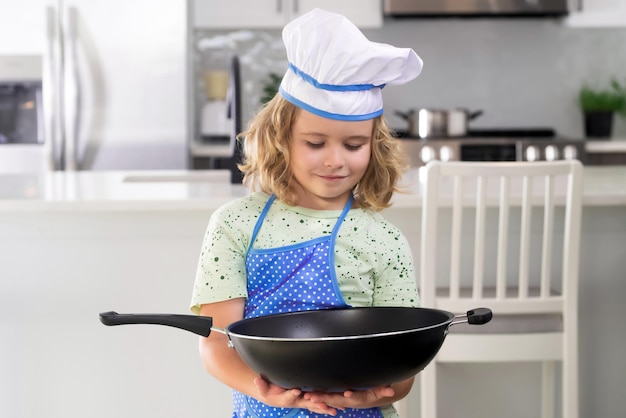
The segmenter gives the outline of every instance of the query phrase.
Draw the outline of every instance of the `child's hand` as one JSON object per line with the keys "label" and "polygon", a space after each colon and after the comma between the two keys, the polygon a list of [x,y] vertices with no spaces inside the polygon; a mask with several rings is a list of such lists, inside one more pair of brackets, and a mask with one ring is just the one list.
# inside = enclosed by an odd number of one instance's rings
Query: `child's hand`
{"label": "child's hand", "polygon": [[380,386],[371,389],[356,391],[348,390],[343,392],[335,393],[315,392],[305,393],[303,397],[317,404],[322,403],[331,408],[343,410],[347,408],[356,408],[358,409],[384,405],[392,401],[386,402],[385,398],[392,398],[395,394],[394,389],[390,386]]}
{"label": "child's hand", "polygon": [[259,400],[271,406],[287,408],[303,408],[315,413],[336,416],[338,408],[331,407],[323,401],[318,400],[307,396],[303,396],[303,392],[299,389],[285,389],[269,382],[261,377],[257,377],[254,381],[259,393]]}

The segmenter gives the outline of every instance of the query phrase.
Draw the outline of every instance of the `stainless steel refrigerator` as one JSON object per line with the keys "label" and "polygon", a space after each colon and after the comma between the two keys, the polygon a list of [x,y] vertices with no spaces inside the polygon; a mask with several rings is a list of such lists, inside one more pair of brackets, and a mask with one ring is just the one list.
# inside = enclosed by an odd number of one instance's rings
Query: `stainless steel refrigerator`
{"label": "stainless steel refrigerator", "polygon": [[189,153],[187,126],[187,75],[188,61],[187,2],[179,0],[26,0],[0,4],[0,54],[42,56],[43,140],[37,141],[48,170],[63,170],[183,169],[188,167]]}

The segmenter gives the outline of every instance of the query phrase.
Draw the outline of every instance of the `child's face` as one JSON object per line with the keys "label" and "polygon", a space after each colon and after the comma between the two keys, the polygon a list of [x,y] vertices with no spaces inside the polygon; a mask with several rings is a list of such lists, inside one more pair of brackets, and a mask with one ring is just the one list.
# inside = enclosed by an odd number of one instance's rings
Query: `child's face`
{"label": "child's face", "polygon": [[340,121],[321,117],[300,109],[291,130],[290,157],[291,157],[290,168],[296,180],[297,205],[309,208],[330,210],[343,208],[349,197],[352,190],[364,175],[370,161],[372,136],[374,121]]}

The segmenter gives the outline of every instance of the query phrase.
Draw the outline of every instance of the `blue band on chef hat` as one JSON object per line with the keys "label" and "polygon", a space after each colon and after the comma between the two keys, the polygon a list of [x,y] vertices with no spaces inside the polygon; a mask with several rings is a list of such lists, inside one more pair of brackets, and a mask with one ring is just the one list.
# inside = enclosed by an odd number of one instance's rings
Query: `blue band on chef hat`
{"label": "blue band on chef hat", "polygon": [[383,114],[383,109],[366,114],[358,115],[352,115],[338,114],[324,111],[311,106],[309,104],[305,103],[289,94],[280,86],[279,91],[282,97],[293,104],[309,112],[322,117],[330,119],[348,121],[355,121],[370,120]]}
{"label": "blue band on chef hat", "polygon": [[304,72],[291,63],[289,63],[289,68],[297,75],[303,79],[310,84],[319,89],[331,91],[359,91],[370,90],[374,88],[383,88],[385,84],[380,85],[366,84],[338,85],[319,83],[315,78]]}

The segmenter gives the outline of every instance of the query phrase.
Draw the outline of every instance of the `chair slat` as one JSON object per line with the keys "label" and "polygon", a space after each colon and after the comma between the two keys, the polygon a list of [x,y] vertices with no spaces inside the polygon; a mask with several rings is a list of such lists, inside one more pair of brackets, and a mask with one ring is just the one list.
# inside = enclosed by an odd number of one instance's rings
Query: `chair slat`
{"label": "chair slat", "polygon": [[453,189],[454,197],[452,219],[451,244],[450,258],[450,293],[451,297],[459,297],[460,281],[460,253],[461,243],[462,225],[463,203],[462,199],[463,195],[463,178],[460,176],[455,176],[454,179]]}
{"label": "chair slat", "polygon": [[528,298],[529,262],[531,224],[531,210],[532,188],[532,177],[527,175],[523,176],[522,195],[521,229],[520,239],[519,276],[519,298],[524,299]]}
{"label": "chair slat", "polygon": [[[485,306],[488,306],[494,313],[494,315],[519,314],[528,313],[557,313],[563,310],[564,301],[562,297],[554,297],[547,300],[540,300],[537,298],[532,298],[525,300],[516,299],[504,300],[484,300]],[[467,299],[454,299],[438,298],[434,307],[458,314],[463,313],[474,307],[475,300]]]}
{"label": "chair slat", "polygon": [[473,297],[476,299],[482,297],[482,287],[484,272],[484,251],[485,231],[486,191],[486,181],[484,176],[478,176],[476,179],[476,205],[474,237],[474,259],[473,282]]}
{"label": "chair slat", "polygon": [[507,262],[508,242],[509,220],[509,178],[503,175],[500,179],[500,193],[498,231],[498,244],[496,275],[496,298],[500,300],[504,299],[506,295],[506,282]]}
{"label": "chair slat", "polygon": [[550,287],[550,279],[552,263],[553,232],[554,212],[553,192],[554,184],[554,176],[546,175],[544,182],[545,186],[544,199],[544,217],[543,228],[542,251],[541,278],[541,292],[540,297],[545,298],[549,297]]}

